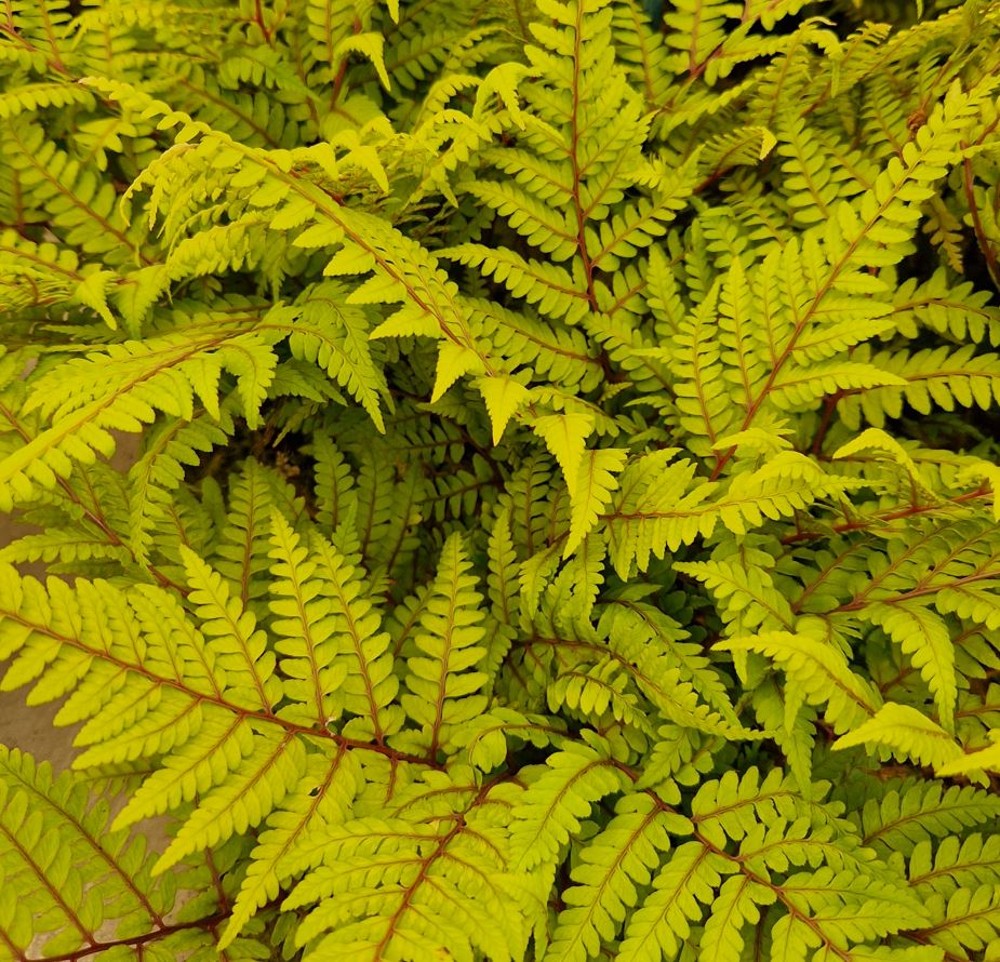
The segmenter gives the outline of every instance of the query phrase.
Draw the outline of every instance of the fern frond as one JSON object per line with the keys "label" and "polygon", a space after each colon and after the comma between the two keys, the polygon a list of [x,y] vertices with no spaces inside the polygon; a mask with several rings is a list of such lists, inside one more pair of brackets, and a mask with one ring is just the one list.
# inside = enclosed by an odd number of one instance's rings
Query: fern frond
{"label": "fern frond", "polygon": [[912,659],[934,696],[942,726],[950,730],[953,724],[955,702],[957,698],[957,682],[954,662],[955,652],[950,633],[944,621],[924,606],[910,603],[888,605],[877,603],[865,608],[864,617],[881,627]]}
{"label": "fern frond", "polygon": [[755,651],[774,659],[785,671],[789,686],[808,702],[815,705],[827,704],[825,717],[838,733],[853,729],[872,717],[880,709],[880,700],[873,690],[851,670],[842,652],[833,644],[808,633],[763,632],[756,636],[731,639],[720,643],[717,647],[732,651]]}
{"label": "fern frond", "polygon": [[640,487],[638,466],[632,478],[626,470],[619,484],[624,496],[614,501],[609,515],[612,562],[619,572],[627,572],[633,562],[641,571],[648,567],[650,555],[661,557],[667,548],[674,550],[701,537],[710,537],[718,524],[739,535],[765,523],[765,519],[790,515],[822,496],[837,496],[845,490],[843,482],[827,475],[800,454],[786,452],[776,456],[765,468],[737,476],[718,500],[708,500],[716,487],[710,482],[704,482],[685,494],[694,475],[690,462],[680,462],[661,475],[656,486]]}
{"label": "fern frond", "polygon": [[523,870],[546,864],[554,864],[559,860],[560,850],[580,828],[580,820],[589,814],[594,803],[609,794],[622,789],[627,781],[608,756],[605,747],[598,743],[594,745],[572,744],[547,758],[545,772],[531,785],[514,811],[511,831],[512,861]]}
{"label": "fern frond", "polygon": [[975,833],[961,840],[954,836],[946,837],[935,850],[927,842],[916,845],[909,860],[908,870],[909,882],[923,893],[940,892],[950,894],[959,886],[990,884],[996,884],[997,873],[1000,869],[1000,837],[994,835],[985,837]]}
{"label": "fern frond", "polygon": [[565,892],[566,907],[560,912],[547,954],[549,958],[566,962],[583,962],[599,953],[602,942],[612,941],[630,909],[636,904],[641,887],[649,884],[662,856],[670,847],[668,829],[675,824],[669,813],[663,812],[649,795],[639,795],[619,804],[615,815],[600,835],[589,843],[582,853],[580,863],[572,872],[573,885]]}
{"label": "fern frond", "polygon": [[991,744],[987,747],[963,756],[950,760],[940,768],[941,775],[954,775],[982,771],[996,771],[1000,766],[1000,736],[997,729],[992,729],[990,733]]}
{"label": "fern frond", "polygon": [[438,574],[420,617],[420,631],[414,635],[413,644],[419,654],[409,660],[405,684],[409,691],[400,701],[408,715],[422,725],[431,756],[450,741],[452,728],[478,715],[485,707],[485,698],[480,692],[487,677],[477,668],[487,652],[479,643],[485,635],[478,610],[481,603],[460,536],[452,535],[443,548]]}
{"label": "fern frond", "polygon": [[202,455],[225,443],[234,430],[228,403],[220,407],[220,417],[217,424],[204,413],[195,415],[191,421],[178,421],[160,426],[149,434],[142,457],[129,469],[129,546],[138,560],[147,560],[152,546],[153,530],[168,509],[173,492],[181,485],[187,468],[198,464]]}
{"label": "fern frond", "polygon": [[696,924],[702,920],[706,905],[711,903],[714,893],[728,867],[726,860],[701,842],[689,841],[678,847],[666,865],[653,881],[653,890],[626,926],[620,957],[625,962],[641,962],[675,957]]}
{"label": "fern frond", "polygon": [[6,122],[0,135],[9,161],[13,165],[30,207],[47,212],[66,244],[86,255],[99,255],[116,266],[134,258],[152,263],[137,241],[137,229],[127,227],[118,209],[116,195],[110,183],[101,183],[92,171],[82,168],[78,161],[57,148],[54,142],[46,138],[44,129],[28,118],[17,117]]}
{"label": "fern frond", "polygon": [[738,630],[760,628],[792,627],[794,619],[790,604],[775,586],[772,578],[761,568],[744,566],[740,559],[721,561],[675,563],[674,570],[695,578],[705,584],[723,607],[723,614],[727,624],[737,626]]}
{"label": "fern frond", "polygon": [[336,282],[327,282],[309,287],[300,295],[301,311],[290,328],[289,343],[293,356],[316,363],[352,395],[366,410],[380,431],[385,431],[380,405],[388,396],[388,389],[382,372],[373,355],[367,338],[372,326],[364,311],[345,304],[348,292]]}
{"label": "fern frond", "polygon": [[579,331],[561,326],[549,326],[540,319],[506,309],[477,299],[469,301],[470,323],[478,339],[490,345],[490,354],[500,356],[512,368],[528,364],[537,377],[542,377],[567,389],[577,387],[582,391],[589,391],[602,382],[603,370],[593,351]]}
{"label": "fern frond", "polygon": [[269,566],[268,552],[269,548],[271,512],[277,501],[271,477],[256,461],[248,460],[233,480],[226,514],[210,561],[237,594],[243,605],[248,607],[259,600],[267,589],[262,576]]}
{"label": "fern frond", "polygon": [[1000,315],[989,282],[1000,280],[1000,12],[987,0],[840,0],[825,7],[787,0],[0,0],[0,513],[0,642],[1,692],[20,688],[72,730],[72,771],[60,776],[0,746],[0,959],[363,962],[977,962],[1000,957],[1000,852],[995,772],[1000,772],[1000,472],[990,425],[1000,401]]}
{"label": "fern frond", "polygon": [[615,474],[621,471],[625,463],[627,453],[619,449],[585,450],[581,457],[581,464],[576,473],[577,480],[575,493],[572,497],[572,515],[569,535],[564,550],[564,558],[574,552],[597,523],[599,514],[608,504],[617,485]]}
{"label": "fern frond", "polygon": [[265,633],[257,627],[256,619],[231,592],[224,578],[189,549],[182,547],[181,551],[191,592],[189,597],[208,641],[217,656],[219,665],[225,672],[234,700],[252,710],[266,709],[279,701],[283,690],[282,680],[275,674],[276,659],[267,646]]}
{"label": "fern frond", "polygon": [[566,323],[575,324],[589,311],[586,286],[579,284],[563,266],[525,258],[513,250],[494,250],[481,245],[465,244],[442,251],[440,255],[471,267],[476,267],[484,274],[503,284],[513,296],[524,299],[527,304],[535,306],[540,313],[554,320],[565,319]]}
{"label": "fern frond", "polygon": [[917,844],[932,839],[945,838],[952,834],[960,834],[967,828],[989,824],[1000,815],[1000,800],[980,789],[970,786],[944,786],[941,782],[921,783],[909,782],[886,793],[880,801],[873,800],[866,803],[862,812],[857,816],[866,844],[874,844],[886,850],[899,850],[909,854]]}
{"label": "fern frond", "polygon": [[50,425],[29,442],[0,462],[0,504],[31,497],[36,484],[49,489],[71,472],[74,460],[91,464],[98,454],[110,455],[116,449],[112,430],[136,432],[155,419],[157,410],[191,421],[195,395],[212,415],[219,417],[219,380],[225,368],[235,375],[244,414],[251,423],[257,422],[265,388],[272,378],[276,357],[260,337],[236,331],[230,337],[193,339],[179,334],[108,347],[107,353],[70,361],[50,381],[40,381],[29,405],[50,420]]}
{"label": "fern frond", "polygon": [[169,879],[151,880],[149,856],[142,840],[132,838],[127,831],[109,831],[107,806],[93,804],[85,785],[66,772],[55,777],[47,763],[40,764],[22,752],[4,747],[0,752],[0,858],[6,885],[19,894],[17,900],[6,902],[0,923],[0,950],[5,958],[24,958],[41,949],[46,955],[131,951],[145,943],[153,951],[169,952],[187,943],[188,950],[207,950],[212,944],[210,931],[191,927],[186,938],[167,919],[175,907],[176,887]]}
{"label": "fern frond", "polygon": [[359,771],[354,757],[342,748],[329,757],[316,754],[308,756],[306,773],[296,786],[271,812],[252,855],[253,860],[234,904],[231,916],[219,941],[219,950],[226,950],[256,911],[279,895],[283,882],[303,869],[310,866],[310,862],[301,858],[300,849],[320,826],[345,823],[358,787]]}
{"label": "fern frond", "polygon": [[873,717],[839,739],[833,746],[839,750],[861,745],[889,749],[902,758],[911,757],[921,763],[940,768],[954,761],[961,754],[961,750],[947,732],[914,708],[890,702],[882,706]]}
{"label": "fern frond", "polygon": [[344,711],[355,717],[346,727],[355,737],[379,741],[396,731],[402,723],[402,709],[393,703],[400,684],[393,670],[393,658],[389,634],[382,629],[379,612],[364,585],[364,573],[356,555],[347,555],[325,539],[317,537],[311,541],[312,559],[317,566],[317,577],[321,585],[320,596],[328,606],[326,621],[337,657],[338,674],[346,674],[338,689],[332,718]]}
{"label": "fern frond", "polygon": [[[957,406],[986,409],[994,403],[1000,389],[1000,358],[993,354],[976,355],[974,346],[970,345],[953,352],[946,347],[921,351],[911,355],[901,352],[896,354],[882,353],[872,358],[873,364],[903,381],[898,387],[873,385],[873,391],[863,390],[853,410],[862,413],[868,421],[878,427],[884,426],[886,417],[899,417],[905,403],[921,414],[929,414],[935,407],[949,412]],[[845,420],[856,423],[857,413],[845,408]]]}
{"label": "fern frond", "polygon": [[465,190],[506,218],[512,228],[519,232],[528,242],[558,263],[571,257],[577,250],[577,242],[574,225],[568,213],[554,210],[525,191],[509,183],[478,181],[463,185]]}
{"label": "fern frond", "polygon": [[318,566],[291,527],[276,511],[271,516],[272,533],[270,557],[273,563],[270,609],[275,617],[270,628],[279,638],[274,647],[279,654],[278,666],[284,678],[283,694],[294,703],[281,710],[283,717],[305,725],[324,724],[334,716],[332,693],[342,687],[347,675],[346,666],[335,664],[334,647],[329,638],[328,603],[323,597],[323,585],[318,574]]}
{"label": "fern frond", "polygon": [[[376,957],[386,952],[459,953],[462,958],[473,958],[473,947],[495,959],[512,960],[523,950],[527,935],[506,881],[505,829],[490,818],[491,803],[506,807],[513,799],[501,786],[484,788],[460,798],[453,816],[429,822],[404,818],[368,818],[328,827],[313,835],[322,863],[297,885],[284,904],[289,909],[319,903],[302,922],[296,941],[307,945],[306,958],[318,959],[334,953],[353,952],[357,958]],[[373,866],[380,867],[379,877],[367,879]]]}
{"label": "fern frond", "polygon": [[260,823],[287,794],[289,787],[299,783],[305,771],[306,751],[302,741],[291,733],[270,732],[255,738],[252,752],[239,763],[226,781],[204,796],[153,867],[154,875],[163,872],[191,853],[217,844]]}

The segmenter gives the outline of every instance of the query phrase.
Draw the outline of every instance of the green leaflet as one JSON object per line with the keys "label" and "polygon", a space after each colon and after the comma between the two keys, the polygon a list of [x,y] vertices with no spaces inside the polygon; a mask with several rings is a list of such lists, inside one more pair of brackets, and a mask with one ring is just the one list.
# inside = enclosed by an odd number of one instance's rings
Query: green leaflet
{"label": "green leaflet", "polygon": [[834,748],[845,749],[862,743],[890,749],[903,757],[909,757],[923,764],[931,765],[938,769],[945,769],[960,756],[960,749],[942,728],[919,712],[912,708],[890,702],[882,706],[874,716],[837,741]]}
{"label": "green leaflet", "polygon": [[1000,13],[985,0],[816,4],[717,0],[7,0],[0,12],[0,528],[12,534],[0,547],[0,683],[73,729],[72,768],[57,774],[22,750],[0,746],[0,962],[54,959],[341,962],[979,962],[1000,957],[1000,683],[1000,448],[995,434],[1000,387]]}
{"label": "green leaflet", "polygon": [[401,704],[411,719],[421,725],[428,738],[430,757],[450,742],[451,730],[472,719],[482,711],[487,701],[479,692],[485,681],[485,675],[476,669],[487,651],[478,644],[486,634],[479,624],[482,597],[475,589],[475,578],[469,574],[470,565],[464,554],[460,537],[454,534],[444,545],[439,572],[423,604],[419,625],[412,638],[413,652],[408,659],[408,669],[404,682],[410,693],[402,695]]}

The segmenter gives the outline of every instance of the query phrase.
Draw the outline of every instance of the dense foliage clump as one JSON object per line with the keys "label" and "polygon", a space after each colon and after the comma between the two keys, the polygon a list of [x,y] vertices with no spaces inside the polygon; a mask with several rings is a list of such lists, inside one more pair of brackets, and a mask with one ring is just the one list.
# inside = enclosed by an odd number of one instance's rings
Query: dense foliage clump
{"label": "dense foliage clump", "polygon": [[[74,770],[57,775],[22,751],[0,747],[0,959],[541,962],[969,962],[1000,957],[1000,469],[997,465],[1000,377],[1000,4],[674,0],[2,0],[0,17],[0,508],[31,527],[0,551],[0,687],[59,705],[57,723],[77,727]],[[132,461],[111,457],[128,434],[140,438]],[[167,820],[164,845],[146,826]]]}

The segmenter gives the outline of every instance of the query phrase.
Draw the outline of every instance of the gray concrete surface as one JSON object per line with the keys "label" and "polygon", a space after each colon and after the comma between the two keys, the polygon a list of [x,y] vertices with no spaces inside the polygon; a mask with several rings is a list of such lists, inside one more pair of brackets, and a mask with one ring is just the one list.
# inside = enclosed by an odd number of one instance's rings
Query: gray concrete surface
{"label": "gray concrete surface", "polygon": [[68,768],[75,753],[72,745],[75,729],[56,728],[52,721],[58,709],[58,704],[26,707],[24,701],[25,690],[21,691],[0,693],[0,744],[32,754],[37,760],[49,760],[56,770]]}

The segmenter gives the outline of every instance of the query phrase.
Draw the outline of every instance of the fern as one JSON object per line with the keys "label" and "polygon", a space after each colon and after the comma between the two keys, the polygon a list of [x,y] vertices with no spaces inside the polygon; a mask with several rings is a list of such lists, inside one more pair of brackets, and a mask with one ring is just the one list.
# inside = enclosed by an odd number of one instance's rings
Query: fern
{"label": "fern", "polygon": [[[997,773],[1000,769],[1000,539],[995,411],[1000,395],[998,168],[1000,18],[994,4],[679,0],[239,0],[9,0],[0,7],[0,510],[16,524],[0,546],[0,688],[51,708],[73,744],[72,769],[57,774],[24,750],[0,746],[0,959],[341,959],[359,962],[674,962],[975,962],[996,957],[1000,940]],[[0,741],[32,747],[5,721]]]}

